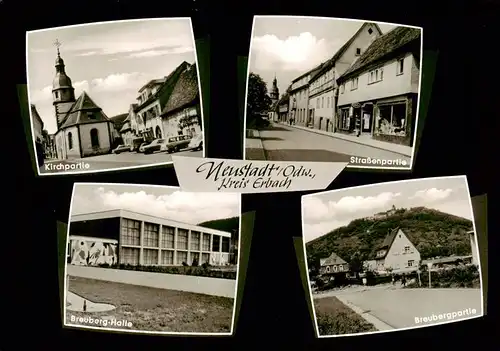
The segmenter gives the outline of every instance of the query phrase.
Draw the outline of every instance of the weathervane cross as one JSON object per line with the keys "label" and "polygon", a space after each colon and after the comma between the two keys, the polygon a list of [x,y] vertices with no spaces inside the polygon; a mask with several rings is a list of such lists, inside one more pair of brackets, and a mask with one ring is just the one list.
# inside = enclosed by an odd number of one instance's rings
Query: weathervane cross
{"label": "weathervane cross", "polygon": [[60,43],[58,39],[56,39],[54,43],[54,47],[55,45],[57,49],[57,53],[59,54],[59,48],[62,44]]}

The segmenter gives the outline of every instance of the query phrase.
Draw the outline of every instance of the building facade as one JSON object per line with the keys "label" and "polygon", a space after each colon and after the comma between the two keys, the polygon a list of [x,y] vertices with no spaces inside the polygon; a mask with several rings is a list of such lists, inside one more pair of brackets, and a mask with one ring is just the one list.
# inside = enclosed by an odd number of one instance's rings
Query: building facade
{"label": "building facade", "polygon": [[399,273],[417,271],[419,268],[421,261],[420,253],[415,246],[401,229],[397,228],[390,233],[385,239],[381,246],[377,250],[375,259],[376,267],[371,267],[378,272],[388,272]]}
{"label": "building facade", "polygon": [[290,94],[289,105],[289,117],[293,122],[295,124],[303,126],[307,126],[309,123],[312,111],[310,111],[309,100],[309,79],[319,70],[320,70],[323,64],[322,64],[296,78],[292,82],[289,93]]}
{"label": "building facade", "polygon": [[378,25],[374,23],[364,22],[358,30],[323,66],[316,74],[312,76],[309,82],[309,106],[311,117],[308,125],[312,128],[331,132],[335,131],[335,125],[336,109],[338,94],[338,88],[336,82],[336,78],[342,75],[351,65],[357,58],[361,56],[375,39],[382,35],[382,33]]}
{"label": "building facade", "polygon": [[373,139],[405,145],[412,146],[415,126],[420,80],[420,65],[421,33],[420,29],[401,27],[396,28],[377,38],[344,73],[336,80],[339,88],[336,131],[358,137],[363,135]]}
{"label": "building facade", "polygon": [[[125,210],[112,210],[71,216],[68,249],[70,249],[69,262],[95,264],[113,262],[118,264],[160,266],[174,266],[200,264],[207,263],[214,266],[222,266],[230,264],[231,233],[183,223],[167,219]],[[105,255],[99,262],[95,256]]]}
{"label": "building facade", "polygon": [[53,103],[58,130],[55,134],[55,141],[57,158],[61,160],[78,158],[106,154],[111,151],[115,133],[113,124],[100,107],[96,105],[85,91],[75,100],[74,90],[71,79],[66,73],[64,60],[62,59],[58,47],[56,61],[55,65],[56,71],[52,86],[52,91]]}
{"label": "building facade", "polygon": [[341,258],[335,253],[332,253],[328,258],[320,259],[320,269],[319,273],[322,275],[329,274],[341,273],[345,273],[349,272],[349,266],[347,262]]}
{"label": "building facade", "polygon": [[277,106],[278,112],[278,121],[283,122],[287,122],[289,113],[289,102],[290,98],[288,93],[285,93],[282,97],[278,103],[278,108]]}
{"label": "building facade", "polygon": [[180,74],[178,79],[173,87],[168,101],[162,111],[161,116],[164,133],[164,137],[171,137],[181,135],[188,135],[191,137],[202,132],[202,124],[201,103],[196,64],[186,66]]}

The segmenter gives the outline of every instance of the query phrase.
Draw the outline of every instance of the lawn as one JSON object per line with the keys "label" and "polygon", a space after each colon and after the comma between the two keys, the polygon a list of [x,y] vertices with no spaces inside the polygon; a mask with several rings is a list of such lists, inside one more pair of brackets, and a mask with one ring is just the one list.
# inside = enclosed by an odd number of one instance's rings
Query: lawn
{"label": "lawn", "polygon": [[117,320],[126,320],[132,323],[133,327],[128,329],[148,331],[180,332],[215,333],[230,332],[233,311],[234,299],[200,294],[161,289],[111,282],[75,277],[69,277],[69,283],[68,290],[93,302],[100,303],[108,303],[117,307],[114,311],[90,313],[67,311],[66,316],[68,322],[71,315],[78,317],[83,316],[90,316],[94,318],[105,317],[111,317]]}
{"label": "lawn", "polygon": [[355,312],[345,305],[335,297],[318,298],[314,300],[315,310],[319,332],[320,335],[328,335],[349,334],[369,332],[378,331],[371,323],[369,323]]}

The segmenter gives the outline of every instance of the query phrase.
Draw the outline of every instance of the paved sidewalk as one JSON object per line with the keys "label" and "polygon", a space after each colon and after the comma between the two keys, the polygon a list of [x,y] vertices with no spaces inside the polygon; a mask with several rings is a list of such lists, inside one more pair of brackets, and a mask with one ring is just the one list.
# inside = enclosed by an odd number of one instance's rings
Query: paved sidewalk
{"label": "paved sidewalk", "polygon": [[245,159],[250,160],[266,160],[265,150],[260,136],[260,132],[257,130],[250,129],[246,130],[245,149]]}
{"label": "paved sidewalk", "polygon": [[336,138],[351,142],[393,152],[399,154],[409,157],[411,157],[413,148],[407,146],[369,139],[367,139],[360,137],[355,137],[347,135],[341,133],[337,133],[329,132],[301,126],[293,125],[281,122],[272,122],[276,124],[281,124],[286,126],[307,131],[314,133],[332,137],[332,138]]}

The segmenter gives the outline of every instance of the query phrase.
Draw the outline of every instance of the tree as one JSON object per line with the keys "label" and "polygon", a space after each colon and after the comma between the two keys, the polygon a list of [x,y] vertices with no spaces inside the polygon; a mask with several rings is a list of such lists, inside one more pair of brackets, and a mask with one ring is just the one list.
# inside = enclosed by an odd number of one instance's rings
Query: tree
{"label": "tree", "polygon": [[349,263],[349,267],[351,271],[351,272],[356,274],[356,277],[358,277],[359,273],[363,271],[364,267],[363,266],[363,262],[359,254],[357,253],[355,253],[351,258],[350,262]]}
{"label": "tree", "polygon": [[250,73],[248,80],[247,105],[247,110],[246,114],[247,118],[247,124],[252,121],[256,119],[261,114],[268,111],[270,107],[271,103],[271,99],[268,95],[267,86],[263,79],[259,75],[254,73]]}

